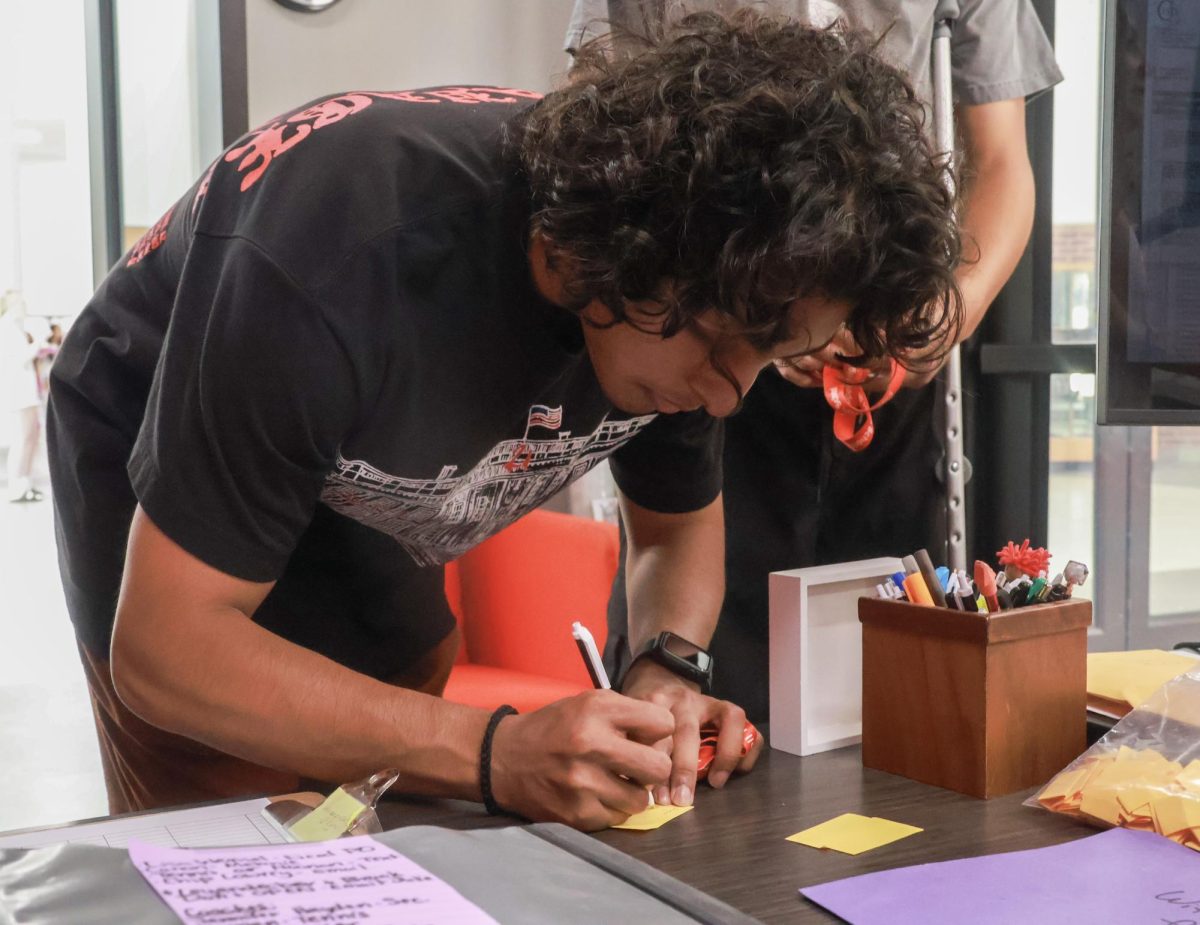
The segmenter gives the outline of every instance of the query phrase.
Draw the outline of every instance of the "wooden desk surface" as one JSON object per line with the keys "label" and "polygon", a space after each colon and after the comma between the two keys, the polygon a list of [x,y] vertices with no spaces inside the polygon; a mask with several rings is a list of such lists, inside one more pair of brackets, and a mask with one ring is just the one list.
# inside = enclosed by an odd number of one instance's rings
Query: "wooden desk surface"
{"label": "wooden desk surface", "polygon": [[[701,786],[695,810],[652,832],[605,831],[595,837],[768,923],[841,921],[798,895],[800,887],[893,867],[1053,845],[1091,834],[1097,830],[1068,818],[1020,805],[1030,792],[984,801],[861,767],[857,746],[802,759],[768,748],[751,774],[731,782],[722,793]],[[844,812],[853,812],[916,825],[926,831],[856,857],[813,849],[785,841],[785,837]],[[512,823],[487,817],[478,805],[452,801],[385,801],[379,811],[385,827],[430,823],[460,829]]]}

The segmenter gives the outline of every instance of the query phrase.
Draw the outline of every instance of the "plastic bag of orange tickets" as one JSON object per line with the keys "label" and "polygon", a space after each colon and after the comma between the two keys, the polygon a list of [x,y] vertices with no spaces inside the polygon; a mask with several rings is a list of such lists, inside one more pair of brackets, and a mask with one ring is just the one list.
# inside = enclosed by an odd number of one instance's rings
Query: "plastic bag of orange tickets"
{"label": "plastic bag of orange tickets", "polygon": [[1096,824],[1155,832],[1200,852],[1200,667],[1165,684],[1145,703],[1125,716],[1104,736],[1056,776],[1040,791],[1025,803],[1081,818]]}

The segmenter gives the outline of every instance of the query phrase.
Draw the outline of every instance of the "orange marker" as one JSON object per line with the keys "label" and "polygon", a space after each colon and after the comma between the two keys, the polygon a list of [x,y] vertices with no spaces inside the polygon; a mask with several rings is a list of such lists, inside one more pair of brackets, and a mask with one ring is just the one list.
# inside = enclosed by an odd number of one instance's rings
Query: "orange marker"
{"label": "orange marker", "polygon": [[977,560],[974,565],[974,580],[980,594],[984,599],[990,612],[999,612],[1001,608],[998,599],[996,583],[996,575],[993,569],[985,561]]}
{"label": "orange marker", "polygon": [[933,599],[924,580],[919,572],[915,572],[904,578],[904,590],[910,602],[930,606],[934,605]]}

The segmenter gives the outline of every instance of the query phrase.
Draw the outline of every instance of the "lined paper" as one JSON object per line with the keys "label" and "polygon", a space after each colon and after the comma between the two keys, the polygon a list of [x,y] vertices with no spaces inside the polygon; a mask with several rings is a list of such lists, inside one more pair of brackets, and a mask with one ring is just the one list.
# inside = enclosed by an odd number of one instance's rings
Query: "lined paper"
{"label": "lined paper", "polygon": [[186,925],[330,925],[352,922],[367,925],[496,925],[496,921],[446,883],[401,853],[365,835],[324,842],[274,846],[191,850],[159,847],[135,842],[128,849],[133,865]]}

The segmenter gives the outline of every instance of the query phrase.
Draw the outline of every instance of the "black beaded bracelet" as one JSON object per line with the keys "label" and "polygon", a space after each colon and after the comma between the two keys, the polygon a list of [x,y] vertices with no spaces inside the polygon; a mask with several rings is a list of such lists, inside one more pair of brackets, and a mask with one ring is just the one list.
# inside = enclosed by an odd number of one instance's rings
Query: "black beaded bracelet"
{"label": "black beaded bracelet", "polygon": [[500,815],[505,812],[496,802],[492,793],[491,778],[491,754],[493,737],[500,722],[504,717],[519,713],[514,707],[506,704],[499,707],[491,714],[482,740],[480,752],[479,777],[483,804],[490,815]]}

